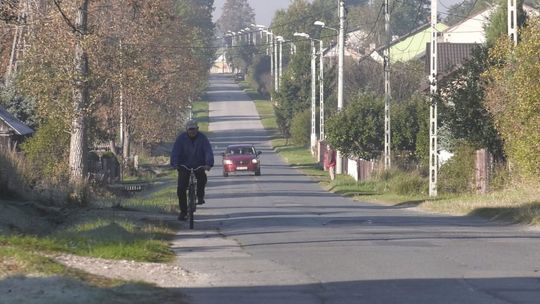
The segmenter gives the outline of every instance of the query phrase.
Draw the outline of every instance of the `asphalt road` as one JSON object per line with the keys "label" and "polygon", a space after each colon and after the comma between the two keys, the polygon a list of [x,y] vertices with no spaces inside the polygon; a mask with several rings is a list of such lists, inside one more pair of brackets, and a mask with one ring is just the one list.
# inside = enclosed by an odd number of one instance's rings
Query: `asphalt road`
{"label": "asphalt road", "polygon": [[[229,77],[213,76],[210,81],[210,125],[217,166],[211,171],[207,191],[207,204],[198,209],[195,231],[181,230],[173,246],[181,266],[206,278],[183,289],[193,303],[281,303],[404,303],[418,304],[459,303],[489,304],[516,303],[540,303],[540,232],[524,227],[490,222],[479,218],[448,216],[420,212],[404,207],[390,207],[358,202],[326,192],[319,185],[289,166],[272,150],[253,103]],[[226,145],[233,143],[253,143],[262,150],[262,176],[232,175],[227,178],[221,177],[221,153]]]}

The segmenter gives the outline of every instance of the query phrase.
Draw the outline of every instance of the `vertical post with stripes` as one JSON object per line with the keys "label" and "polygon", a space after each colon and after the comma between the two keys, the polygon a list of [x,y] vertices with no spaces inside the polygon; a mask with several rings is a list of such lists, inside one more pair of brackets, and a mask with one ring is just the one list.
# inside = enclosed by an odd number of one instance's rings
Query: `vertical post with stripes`
{"label": "vertical post with stripes", "polygon": [[[339,0],[339,26],[338,49],[338,99],[337,104],[338,111],[341,111],[343,107],[343,89],[344,91],[343,79],[344,51],[345,47],[345,0]],[[338,149],[336,152],[336,174],[343,174],[343,161],[341,152]]]}
{"label": "vertical post with stripes", "polygon": [[390,27],[390,23],[389,0],[384,0],[385,22],[386,47],[383,54],[384,60],[384,85],[385,93],[384,122],[385,126],[384,139],[384,169],[388,171],[391,167],[391,129],[390,106],[391,99],[390,80],[390,48],[391,38]]}
{"label": "vertical post with stripes", "polygon": [[517,11],[516,0],[508,0],[508,12],[507,16],[508,20],[508,34],[510,38],[514,43],[514,45],[517,45],[518,40],[517,25]]}
{"label": "vertical post with stripes", "polygon": [[319,42],[319,53],[320,58],[319,63],[320,67],[319,68],[319,85],[320,89],[319,96],[320,100],[319,104],[320,108],[320,133],[319,140],[325,140],[325,117],[324,102],[325,104],[324,97],[324,47],[323,42],[321,39]]}
{"label": "vertical post with stripes", "polygon": [[315,155],[317,143],[316,124],[316,56],[315,41],[312,39],[310,39],[311,45],[311,74],[312,78],[311,79],[311,134],[310,139],[311,151],[312,155]]}
{"label": "vertical post with stripes", "polygon": [[437,154],[437,103],[435,97],[437,90],[437,67],[438,63],[437,54],[437,0],[431,0],[431,33],[430,56],[430,73],[429,77],[430,85],[430,108],[429,131],[429,195],[432,197],[437,196],[438,155]]}

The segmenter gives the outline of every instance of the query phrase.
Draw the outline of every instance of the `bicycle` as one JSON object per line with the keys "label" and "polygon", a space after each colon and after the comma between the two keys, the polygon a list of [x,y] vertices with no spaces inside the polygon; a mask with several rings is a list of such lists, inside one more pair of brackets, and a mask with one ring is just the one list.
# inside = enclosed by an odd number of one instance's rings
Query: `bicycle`
{"label": "bicycle", "polygon": [[188,186],[187,205],[187,215],[189,223],[189,228],[192,229],[194,228],[194,214],[196,210],[196,198],[197,180],[194,172],[200,169],[205,167],[204,166],[200,166],[196,168],[190,168],[184,165],[179,165],[190,172],[189,182]]}

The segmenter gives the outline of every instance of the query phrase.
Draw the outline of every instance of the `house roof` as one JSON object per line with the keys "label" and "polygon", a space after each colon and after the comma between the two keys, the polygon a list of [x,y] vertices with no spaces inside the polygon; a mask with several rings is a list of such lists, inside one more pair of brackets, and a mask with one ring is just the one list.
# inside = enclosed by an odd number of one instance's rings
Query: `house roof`
{"label": "house roof", "polygon": [[[474,49],[480,46],[478,43],[437,43],[438,60],[437,65],[438,65],[437,76],[438,81],[442,81],[455,72],[467,62],[472,56]],[[429,56],[425,56],[424,60],[425,64],[425,69],[426,75],[429,75],[431,69]],[[427,81],[421,85],[420,90],[425,92],[429,91],[430,87],[429,83]],[[428,43],[426,47],[426,55],[430,49],[430,43]]]}
{"label": "house roof", "polygon": [[[426,43],[430,41],[431,37],[431,29],[430,24],[424,24],[411,32],[392,41],[389,46],[390,47],[390,59],[392,63],[399,62],[405,62],[412,59],[421,57],[426,51],[425,47]],[[378,61],[382,60],[381,53],[384,50],[388,47],[387,45],[383,45],[373,50],[371,53],[360,58],[360,62],[370,57]],[[448,26],[440,22],[435,28],[439,31],[445,30]]]}
{"label": "house roof", "polygon": [[4,122],[18,135],[29,135],[35,132],[34,131],[34,130],[29,127],[28,126],[5,110],[4,108],[0,106],[0,120]]}
{"label": "house roof", "polygon": [[[468,60],[471,58],[473,50],[480,46],[475,43],[437,43],[437,72],[442,75],[447,74],[460,67]],[[426,74],[429,74],[431,69],[431,61],[429,56],[425,56],[425,70]],[[425,49],[428,54],[431,46],[429,42]]]}

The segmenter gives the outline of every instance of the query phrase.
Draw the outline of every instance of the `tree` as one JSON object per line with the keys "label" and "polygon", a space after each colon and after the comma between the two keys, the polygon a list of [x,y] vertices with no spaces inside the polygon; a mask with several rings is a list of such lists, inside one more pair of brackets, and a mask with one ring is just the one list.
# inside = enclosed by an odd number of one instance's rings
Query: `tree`
{"label": "tree", "polygon": [[[396,0],[390,1],[391,21],[390,27],[392,35],[402,36],[412,31],[422,25],[428,23],[430,14],[430,0],[419,0],[401,1]],[[348,21],[351,27],[362,30],[366,33],[370,33],[368,44],[373,42],[380,45],[385,43],[384,13],[382,9],[384,4],[383,0],[374,0],[372,5],[357,6],[351,10]]]}
{"label": "tree", "polygon": [[417,135],[420,131],[422,123],[429,114],[425,96],[417,94],[409,99],[392,106],[391,110],[392,138],[391,136],[393,150],[397,151],[414,159],[419,159],[415,152],[417,148]]}
{"label": "tree", "polygon": [[474,14],[490,6],[492,1],[490,0],[464,0],[463,2],[457,3],[450,6],[447,11],[447,15],[445,19],[444,18],[444,23],[450,26],[452,26],[460,22],[465,19],[470,17]]}
{"label": "tree", "polygon": [[360,96],[348,105],[341,111],[328,120],[326,126],[327,141],[332,146],[343,153],[347,157],[356,157],[369,160],[377,158],[383,149],[384,121],[384,104],[381,98],[370,94],[366,94]]}
{"label": "tree", "polygon": [[283,135],[290,134],[290,128],[293,117],[298,113],[310,107],[311,101],[311,84],[310,55],[304,45],[299,45],[297,54],[293,56],[288,68],[283,75],[281,87],[278,92],[274,95],[276,115],[278,118],[277,123]]}
{"label": "tree", "polygon": [[249,4],[247,0],[226,0],[223,6],[222,10],[222,14],[217,21],[218,26],[221,32],[225,33],[228,31],[237,32],[250,26],[250,25],[255,23],[255,15],[254,11]]}
{"label": "tree", "polygon": [[493,116],[496,126],[504,141],[504,150],[511,164],[522,176],[538,180],[540,175],[540,127],[540,110],[540,104],[539,100],[540,90],[537,81],[540,70],[538,63],[540,56],[540,23],[536,20],[531,20],[529,25],[522,30],[520,43],[515,47],[506,37],[499,39],[490,53],[490,58],[495,64],[491,66],[485,74],[487,82],[486,107]]}
{"label": "tree", "polygon": [[474,50],[473,57],[464,66],[457,71],[455,75],[445,86],[441,86],[442,106],[441,116],[443,125],[447,127],[453,139],[459,141],[464,141],[471,145],[476,149],[487,148],[493,154],[496,159],[504,159],[502,141],[494,125],[493,116],[489,113],[484,104],[485,96],[485,84],[481,77],[490,64],[488,61],[488,49],[485,47],[480,47]]}
{"label": "tree", "polygon": [[[190,1],[162,0],[157,1],[103,0],[100,2],[89,2],[88,10],[92,12],[89,24],[91,30],[77,41],[80,31],[74,30],[74,12],[78,9],[72,5],[56,2],[56,8],[43,15],[48,18],[36,19],[30,46],[25,54],[24,63],[18,74],[16,84],[23,96],[36,101],[36,112],[38,116],[39,128],[51,121],[59,121],[52,125],[56,127],[71,126],[70,121],[84,116],[87,138],[76,142],[83,142],[81,149],[108,140],[114,140],[118,134],[120,104],[123,104],[126,143],[134,142],[148,145],[172,139],[182,127],[186,107],[200,94],[206,80],[207,70],[213,56],[210,46],[211,38],[205,36],[211,29],[211,1]],[[88,67],[89,74],[82,78],[75,73],[73,55],[78,42],[86,51],[88,62],[86,66],[79,61],[79,72]],[[88,96],[78,99],[87,93],[76,89],[77,95],[72,95],[76,84],[87,87]],[[192,13],[198,16],[191,19],[182,17],[191,10],[184,5],[193,5]],[[68,150],[64,142],[54,136],[48,139]],[[81,108],[75,109],[70,105],[75,100],[85,100]],[[67,127],[63,132],[72,132],[72,127]],[[55,132],[41,132],[45,136]]]}
{"label": "tree", "polygon": [[74,64],[75,68],[73,97],[72,106],[71,135],[69,159],[70,173],[70,182],[75,185],[82,184],[86,178],[87,148],[87,113],[85,112],[89,101],[89,94],[88,79],[89,75],[88,62],[88,56],[83,41],[87,35],[88,23],[88,6],[89,0],[82,0],[78,9],[77,17],[75,23],[75,51]]}
{"label": "tree", "polygon": [[[508,22],[507,20],[508,4],[507,0],[499,0],[499,5],[495,12],[490,16],[490,20],[489,25],[485,28],[486,36],[486,40],[488,45],[490,46],[496,43],[497,40],[503,35],[508,35]],[[516,4],[517,8],[517,18],[518,28],[522,28],[526,20],[526,15],[523,9],[524,0],[517,0]]]}

